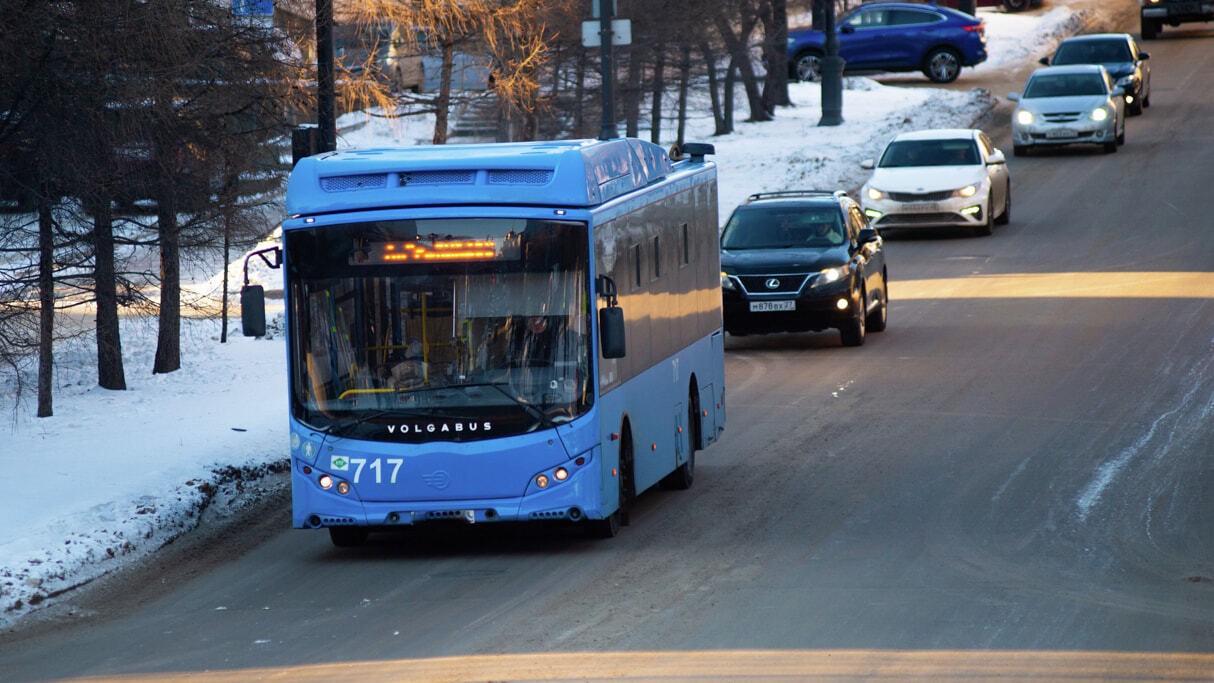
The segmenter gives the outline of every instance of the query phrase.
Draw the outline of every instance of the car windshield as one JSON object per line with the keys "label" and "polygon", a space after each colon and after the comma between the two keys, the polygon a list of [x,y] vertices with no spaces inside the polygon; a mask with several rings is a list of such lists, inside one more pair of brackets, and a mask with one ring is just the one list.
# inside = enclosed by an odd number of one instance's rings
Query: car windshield
{"label": "car windshield", "polygon": [[[584,223],[513,219],[444,219],[379,221],[287,231],[288,318],[291,325],[292,410],[297,418],[317,428],[351,435],[368,421],[402,416],[493,421],[496,436],[567,422],[589,409],[593,395],[590,368],[589,237]],[[458,439],[478,438],[478,434],[464,433]]]}
{"label": "car windshield", "polygon": [[1097,73],[1072,73],[1070,74],[1042,74],[1034,76],[1030,79],[1023,94],[1024,98],[1039,98],[1081,96],[1106,95],[1107,91],[1105,87],[1104,79]]}
{"label": "car windshield", "polygon": [[845,241],[841,212],[837,206],[800,206],[784,204],[779,206],[745,205],[737,208],[729,220],[722,235],[721,244],[724,249],[827,248],[843,245]]}
{"label": "car windshield", "polygon": [[1084,40],[1061,43],[1051,63],[1057,65],[1082,64],[1098,64],[1121,63],[1134,61],[1127,40]]}
{"label": "car windshield", "polygon": [[977,147],[973,139],[945,139],[943,140],[901,140],[890,143],[882,155],[878,166],[883,168],[964,165],[975,165],[981,163]]}

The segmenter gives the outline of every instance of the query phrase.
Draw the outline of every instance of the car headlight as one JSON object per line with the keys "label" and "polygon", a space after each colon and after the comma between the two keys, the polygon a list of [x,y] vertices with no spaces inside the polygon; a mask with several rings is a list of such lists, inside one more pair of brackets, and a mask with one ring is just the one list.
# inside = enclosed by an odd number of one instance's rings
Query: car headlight
{"label": "car headlight", "polygon": [[821,270],[818,276],[814,281],[813,286],[819,286],[833,283],[838,281],[845,277],[850,271],[850,263],[845,265]]}
{"label": "car headlight", "polygon": [[1091,120],[1098,122],[1105,121],[1108,117],[1109,113],[1107,109],[1103,106],[1093,110],[1090,114]]}
{"label": "car headlight", "polygon": [[965,198],[973,197],[978,191],[978,186],[974,185],[968,185],[953,192],[954,196]]}
{"label": "car headlight", "polygon": [[869,199],[874,201],[881,200],[887,198],[886,193],[878,189],[871,187],[866,189],[866,194]]}
{"label": "car headlight", "polygon": [[736,286],[731,277],[725,272],[721,270],[721,285],[723,289],[731,290],[735,290]]}
{"label": "car headlight", "polygon": [[1017,122],[1022,125],[1031,125],[1034,121],[1034,116],[1030,111],[1023,109],[1018,109],[1015,115]]}

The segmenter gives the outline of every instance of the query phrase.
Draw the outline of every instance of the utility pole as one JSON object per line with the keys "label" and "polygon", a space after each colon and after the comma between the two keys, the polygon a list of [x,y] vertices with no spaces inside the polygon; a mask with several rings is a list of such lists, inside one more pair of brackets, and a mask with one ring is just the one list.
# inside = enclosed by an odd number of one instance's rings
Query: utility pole
{"label": "utility pole", "polygon": [[599,8],[599,26],[601,65],[602,99],[602,121],[599,139],[606,140],[617,138],[618,134],[613,114],[614,102],[613,85],[614,75],[612,59],[612,45],[613,41],[612,20],[612,10],[613,0],[598,0]]}
{"label": "utility pole", "polygon": [[317,152],[327,152],[336,150],[335,91],[333,28],[333,0],[316,0],[317,72],[317,121],[318,125],[317,140]]}
{"label": "utility pole", "polygon": [[821,62],[821,99],[822,115],[818,126],[836,126],[843,123],[842,112],[842,73],[845,62],[838,56],[838,39],[835,18],[835,0],[819,0],[825,4],[824,18],[825,44],[825,55]]}

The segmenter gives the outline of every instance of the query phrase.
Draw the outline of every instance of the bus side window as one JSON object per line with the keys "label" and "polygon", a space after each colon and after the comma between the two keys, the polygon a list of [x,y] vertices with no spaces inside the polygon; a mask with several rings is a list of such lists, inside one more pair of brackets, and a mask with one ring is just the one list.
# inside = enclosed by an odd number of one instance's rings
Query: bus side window
{"label": "bus side window", "polygon": [[653,262],[654,266],[653,271],[653,278],[655,279],[660,278],[661,274],[660,269],[661,260],[660,255],[660,237],[656,235],[653,239]]}
{"label": "bus side window", "polygon": [[687,223],[682,223],[682,259],[681,266],[689,265],[690,261],[690,248],[689,227]]}

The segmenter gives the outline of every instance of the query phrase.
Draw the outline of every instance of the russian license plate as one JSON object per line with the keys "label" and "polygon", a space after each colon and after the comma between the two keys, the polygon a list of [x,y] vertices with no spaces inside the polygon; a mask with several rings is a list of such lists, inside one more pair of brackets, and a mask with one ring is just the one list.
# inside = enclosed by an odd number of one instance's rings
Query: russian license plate
{"label": "russian license plate", "polygon": [[939,213],[939,202],[909,202],[903,204],[900,211],[904,213]]}
{"label": "russian license plate", "polygon": [[1046,137],[1052,139],[1064,139],[1077,137],[1077,132],[1073,130],[1064,128],[1060,128],[1056,129],[1051,129],[1046,131]]}
{"label": "russian license plate", "polygon": [[753,301],[749,303],[749,311],[754,312],[792,311],[795,310],[795,301],[789,300],[779,300],[777,301]]}

